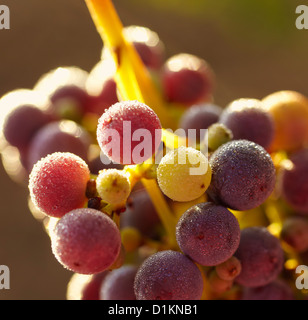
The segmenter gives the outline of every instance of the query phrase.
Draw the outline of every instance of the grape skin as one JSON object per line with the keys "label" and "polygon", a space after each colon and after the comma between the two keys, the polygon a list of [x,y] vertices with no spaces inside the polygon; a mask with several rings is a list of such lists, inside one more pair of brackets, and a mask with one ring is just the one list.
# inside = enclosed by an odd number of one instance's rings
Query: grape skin
{"label": "grape skin", "polygon": [[127,40],[133,44],[135,48],[141,59],[147,68],[154,70],[158,70],[162,67],[165,55],[165,48],[163,42],[159,38],[157,33],[147,28],[141,26],[137,26],[131,25],[133,26],[128,26],[124,28],[124,34]]}
{"label": "grape skin", "polygon": [[52,110],[55,114],[62,115],[63,111],[66,107],[72,108],[72,112],[77,116],[81,117],[87,109],[90,102],[90,97],[85,89],[79,87],[74,85],[68,85],[61,87],[54,92],[50,97],[50,101],[52,102],[51,107]]}
{"label": "grape skin", "polygon": [[283,170],[282,175],[281,181],[282,191],[282,196],[291,207],[292,209],[301,214],[308,215],[308,152],[307,148],[298,151],[292,154],[290,158],[292,165],[290,169],[287,168]]}
{"label": "grape skin", "polygon": [[82,207],[86,201],[85,195],[88,181],[90,180],[90,172],[87,165],[82,159],[75,155],[70,153],[54,153],[42,159],[33,167],[29,180],[29,187],[31,199],[36,207],[48,216],[60,218],[68,212],[74,209]]}
{"label": "grape skin", "polygon": [[148,193],[144,190],[138,190],[137,192],[133,192],[129,197],[127,203],[126,211],[121,214],[120,223],[120,228],[123,229],[127,227],[132,227],[138,229],[143,235],[147,236],[151,236],[155,234],[155,228],[160,224],[160,220],[157,213],[155,208]]}
{"label": "grape skin", "polygon": [[108,216],[97,210],[86,208],[81,209],[76,209],[68,213],[60,219],[55,228],[51,238],[52,246],[52,251],[58,261],[67,269],[80,274],[94,274],[102,272],[108,269],[116,260],[120,252],[121,246],[121,238],[120,233],[115,223]]}
{"label": "grape skin", "polygon": [[[157,178],[160,188],[165,195],[174,201],[185,202],[194,200],[200,197],[207,189],[211,180],[211,167],[210,167],[206,156],[201,152],[193,148],[189,147],[188,148],[181,146],[179,148],[169,152],[162,159],[157,169]],[[184,184],[185,188],[182,188]]]}
{"label": "grape skin", "polygon": [[57,152],[69,152],[78,156],[88,163],[88,152],[91,141],[91,137],[83,128],[73,121],[67,120],[61,121],[53,122],[41,128],[33,138],[29,147],[28,158],[28,166],[32,169],[35,163],[48,155]]}
{"label": "grape skin", "polygon": [[128,197],[131,191],[131,187],[130,182],[126,174],[122,170],[112,169],[108,169],[100,171],[96,181],[97,190],[100,197],[105,201],[111,204],[116,204],[124,202]]}
{"label": "grape skin", "polygon": [[161,251],[147,258],[139,268],[136,275],[134,287],[137,300],[200,300],[203,292],[203,281],[201,273],[197,266],[188,258],[184,255],[182,253],[170,250],[165,251]]}
{"label": "grape skin", "polygon": [[190,107],[182,116],[180,120],[180,128],[184,129],[188,138],[188,129],[192,129],[196,130],[196,140],[201,141],[204,137],[199,130],[203,129],[207,129],[214,123],[218,122],[222,109],[218,106],[211,104],[202,104],[196,105]]}
{"label": "grape skin", "polygon": [[287,283],[281,280],[277,280],[267,285],[262,287],[252,288],[244,288],[241,300],[257,300],[276,301],[282,300],[284,301],[295,300],[295,297],[293,293],[291,288],[289,287]]}
{"label": "grape skin", "polygon": [[271,115],[263,106],[261,101],[254,99],[237,99],[227,106],[222,113],[220,117],[219,122],[223,124],[232,131],[234,140],[244,139],[247,140],[252,141],[260,145],[265,149],[269,147],[274,138],[274,121]]}
{"label": "grape skin", "polygon": [[239,260],[236,257],[232,256],[232,257],[223,263],[215,267],[218,276],[222,279],[228,281],[233,281],[241,272],[241,264]]}
{"label": "grape skin", "polygon": [[100,293],[101,300],[136,300],[134,289],[134,282],[137,270],[137,267],[130,265],[126,265],[118,269],[114,270],[108,275],[104,281],[101,286]]}
{"label": "grape skin", "polygon": [[269,148],[271,152],[276,152],[282,150],[289,152],[295,151],[305,145],[308,140],[308,101],[307,97],[295,91],[285,90],[272,93],[262,99],[262,103],[268,111],[273,117],[275,125],[275,133],[273,142]]}
{"label": "grape skin", "polygon": [[33,105],[20,105],[20,106],[11,111],[6,117],[4,123],[3,132],[6,139],[10,144],[22,150],[26,149],[30,143],[33,137],[39,129],[51,121],[51,116],[46,113],[42,110]]}
{"label": "grape skin", "polygon": [[234,280],[239,284],[246,287],[257,287],[264,286],[275,280],[282,270],[284,259],[284,254],[281,246],[279,240],[269,233],[265,227],[251,227],[250,228],[246,228],[241,231],[241,238],[239,247],[234,256],[239,259],[242,265],[242,270],[240,275]]}
{"label": "grape skin", "polygon": [[308,220],[306,217],[296,216],[292,216],[285,219],[283,223],[281,232],[280,233],[280,239],[289,245],[295,252],[302,253],[308,250]]}
{"label": "grape skin", "polygon": [[194,55],[182,53],[171,57],[164,64],[162,71],[162,84],[166,100],[170,102],[178,103],[189,106],[211,100],[214,83],[214,76],[209,66],[205,61]]}
{"label": "grape skin", "polygon": [[212,169],[212,181],[207,193],[212,201],[216,203],[221,204],[231,209],[238,210],[249,210],[257,207],[265,201],[270,195],[274,189],[276,180],[276,171],[272,160],[269,154],[259,145],[246,140],[234,140],[223,145],[214,152],[210,158],[210,165]]}
{"label": "grape skin", "polygon": [[238,221],[231,212],[222,206],[218,206],[212,203],[206,202],[194,206],[185,212],[180,219],[176,228],[176,239],[183,253],[190,257],[194,261],[204,266],[214,266],[222,263],[229,259],[235,252],[239,246],[240,238],[240,229]]}
{"label": "grape skin", "polygon": [[[126,101],[117,103],[112,106],[100,117],[97,129],[97,140],[102,150],[109,158],[117,163],[124,164],[136,164],[141,163],[152,156],[157,150],[160,144],[161,138],[161,124],[158,117],[151,108],[144,104],[137,101]],[[145,130],[151,135],[142,137],[143,138],[142,145],[146,145],[150,148],[145,148],[138,154],[133,155],[136,148],[141,142],[139,141],[133,141],[133,134],[139,129]],[[113,130],[119,134],[119,138],[112,138],[110,142],[108,130]],[[125,121],[131,128],[131,136],[124,126]],[[108,146],[111,142],[112,150],[108,150]],[[119,153],[115,152],[116,148],[120,148]],[[129,140],[127,145],[127,139]]]}
{"label": "grape skin", "polygon": [[66,294],[67,300],[87,300],[96,301],[100,300],[100,289],[103,282],[106,277],[111,271],[105,271],[100,273],[92,275],[84,275],[76,273],[72,276],[68,284]]}

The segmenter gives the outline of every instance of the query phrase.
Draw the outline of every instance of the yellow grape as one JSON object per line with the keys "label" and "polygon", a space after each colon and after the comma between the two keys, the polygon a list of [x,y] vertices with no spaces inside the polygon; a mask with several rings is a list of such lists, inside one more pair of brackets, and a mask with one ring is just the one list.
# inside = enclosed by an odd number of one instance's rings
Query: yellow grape
{"label": "yellow grape", "polygon": [[96,183],[97,187],[97,191],[100,197],[105,201],[110,204],[118,204],[124,202],[128,197],[131,191],[131,187],[130,182],[127,176],[123,171],[115,169],[106,169],[100,171]]}
{"label": "yellow grape", "polygon": [[157,171],[157,177],[159,185],[162,191],[166,196],[175,201],[184,202],[191,201],[200,197],[207,189],[211,181],[211,169],[209,165],[207,157],[199,151],[190,147],[181,147],[171,151],[164,156],[159,165]]}

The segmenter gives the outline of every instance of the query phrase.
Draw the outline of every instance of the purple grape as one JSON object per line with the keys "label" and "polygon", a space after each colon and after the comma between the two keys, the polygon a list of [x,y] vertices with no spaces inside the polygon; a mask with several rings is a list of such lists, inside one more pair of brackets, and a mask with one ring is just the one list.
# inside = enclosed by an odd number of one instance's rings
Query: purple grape
{"label": "purple grape", "polygon": [[112,59],[109,57],[103,59],[96,64],[91,70],[87,79],[86,86],[87,91],[90,96],[89,105],[88,103],[86,112],[95,114],[101,116],[104,112],[108,108],[119,101],[117,89],[117,85],[114,78],[116,72],[116,68],[114,63]]}
{"label": "purple grape", "polygon": [[99,171],[106,169],[116,169],[121,170],[125,167],[122,165],[111,162],[110,161],[102,152],[101,155],[98,155],[93,158],[89,160],[89,168],[91,173],[95,175],[98,175]]}
{"label": "purple grape", "polygon": [[51,108],[52,112],[60,118],[65,119],[80,121],[83,115],[88,108],[88,106],[91,102],[91,98],[88,94],[85,89],[79,87],[74,85],[69,85],[58,88],[50,97],[51,103],[52,101]]}
{"label": "purple grape", "polygon": [[129,26],[124,28],[124,34],[127,40],[133,44],[135,48],[142,60],[146,67],[150,68],[148,69],[158,70],[162,67],[165,57],[165,48],[157,33],[147,28],[139,26]]}
{"label": "purple grape", "polygon": [[180,128],[184,129],[186,133],[186,136],[188,136],[188,129],[192,129],[196,130],[196,136],[198,142],[203,139],[205,135],[200,135],[200,129],[207,129],[213,124],[218,122],[222,109],[218,106],[211,104],[202,104],[200,105],[195,105],[189,108],[182,116],[180,120]]}
{"label": "purple grape", "polygon": [[275,280],[283,269],[284,254],[279,240],[269,233],[265,227],[251,227],[250,228],[246,228],[241,231],[241,238],[239,247],[235,254],[235,255],[240,261],[242,265],[242,270],[239,276],[235,280],[237,283],[246,287],[257,287],[264,286]]}
{"label": "purple grape", "polygon": [[43,75],[36,84],[34,88],[49,98],[52,104],[52,108],[55,114],[62,116],[73,113],[73,116],[79,117],[85,112],[89,97],[86,91],[86,82],[89,73],[77,67],[72,66],[68,67],[61,67],[51,70]]}
{"label": "purple grape", "polygon": [[232,213],[224,207],[216,205],[212,203],[200,203],[190,208],[183,214],[178,223],[176,229],[176,239],[183,253],[190,257],[194,261],[203,266],[215,266],[222,263],[231,258],[239,246],[240,238],[240,227],[238,221]]}
{"label": "purple grape", "polygon": [[52,120],[51,116],[42,110],[37,107],[33,105],[20,105],[19,107],[15,108],[7,115],[5,120],[3,129],[4,135],[6,139],[11,145],[23,150],[27,148],[31,140],[38,130],[42,127],[47,124]]}
{"label": "purple grape", "polygon": [[291,155],[290,159],[292,163],[291,167],[284,170],[282,174],[281,184],[282,192],[282,196],[291,207],[294,210],[298,213],[308,215],[308,148],[297,151],[297,152]]}
{"label": "purple grape", "polygon": [[296,216],[291,216],[284,220],[282,228],[280,235],[280,238],[286,243],[295,251],[299,253],[302,253],[308,250],[308,220],[306,217]]}
{"label": "purple grape", "polygon": [[245,140],[236,140],[224,144],[215,151],[210,158],[210,165],[212,169],[212,181],[210,186],[207,191],[210,198],[215,202],[235,210],[247,210],[258,207],[261,204],[268,198],[274,189],[276,177],[275,168],[272,159],[265,149],[256,143]]}
{"label": "purple grape", "polygon": [[[63,93],[58,96],[60,97],[65,96],[65,89],[64,91],[60,88],[68,88],[72,87],[75,88],[77,87],[83,89],[85,88],[88,76],[88,72],[78,67],[72,66],[66,67],[59,67],[48,72],[42,75],[35,85],[34,89],[39,92],[50,98],[54,95],[53,102],[54,102],[56,97],[55,94],[59,89]],[[75,92],[74,90],[71,92]]]}
{"label": "purple grape", "polygon": [[254,99],[240,99],[234,101],[230,104],[224,110],[220,117],[219,122],[223,124],[231,130],[233,134],[233,139],[236,140],[245,139],[256,143],[260,145],[265,149],[269,147],[274,137],[274,132],[275,128],[274,121],[271,115],[263,106],[261,101]]}
{"label": "purple grape", "polygon": [[286,301],[291,300],[295,300],[295,297],[293,292],[291,288],[287,284],[287,283],[281,280],[277,280],[267,285],[262,287],[252,288],[244,288],[241,300],[256,300],[260,301],[261,300],[272,301],[281,300]]}
{"label": "purple grape", "polygon": [[127,206],[126,211],[121,214],[120,225],[121,229],[128,227],[132,227],[138,229],[143,235],[148,236],[153,236],[155,233],[155,228],[160,224],[160,220],[155,208],[148,194],[145,190],[139,190],[136,192],[132,192],[127,202]]}
{"label": "purple grape", "polygon": [[62,121],[50,123],[39,130],[33,138],[29,148],[28,157],[28,165],[31,169],[35,163],[46,156],[56,152],[69,152],[78,156],[87,162],[88,160],[88,152],[91,141],[90,135],[80,126],[74,122],[69,120],[62,120]]}
{"label": "purple grape", "polygon": [[213,74],[208,64],[202,59],[193,55],[187,54],[179,54],[174,56],[173,56],[166,61],[162,71],[162,83],[165,96],[168,101],[189,106],[211,100],[214,85]]}
{"label": "purple grape", "polygon": [[101,90],[99,94],[94,96],[90,96],[88,105],[87,106],[87,112],[97,114],[95,115],[101,116],[104,112],[107,109],[112,105],[118,102],[119,102],[117,91],[117,87],[116,83],[113,78],[112,78],[105,80],[103,84],[102,82]]}
{"label": "purple grape", "polygon": [[138,270],[136,275],[134,287],[137,300],[200,300],[203,292],[203,281],[201,273],[197,266],[186,256],[179,252],[169,250],[167,251],[161,251],[151,256],[145,260]]}
{"label": "purple grape", "polygon": [[100,289],[103,282],[106,277],[111,271],[105,271],[100,273],[92,275],[73,274],[67,287],[67,300],[93,300],[97,301],[100,300]]}
{"label": "purple grape", "polygon": [[68,213],[59,220],[54,230],[52,238],[52,251],[59,262],[66,268],[74,272],[82,274],[93,274],[102,272],[108,269],[116,260],[120,252],[121,246],[121,238],[120,233],[116,225],[110,217],[103,213],[93,209],[84,208],[74,210]]}
{"label": "purple grape", "polygon": [[101,300],[137,300],[134,292],[134,282],[137,270],[137,267],[129,265],[125,265],[118,269],[112,271],[106,278],[102,284],[100,291]]}

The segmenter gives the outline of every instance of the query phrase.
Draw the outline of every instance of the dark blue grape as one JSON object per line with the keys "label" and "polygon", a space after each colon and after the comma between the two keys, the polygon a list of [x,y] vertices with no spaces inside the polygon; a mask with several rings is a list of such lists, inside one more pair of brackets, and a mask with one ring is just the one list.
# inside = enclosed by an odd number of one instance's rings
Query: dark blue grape
{"label": "dark blue grape", "polygon": [[265,201],[270,195],[274,189],[276,177],[275,168],[272,159],[265,149],[256,143],[245,140],[234,140],[223,145],[214,152],[210,158],[210,165],[212,169],[212,182],[207,192],[210,198],[215,202],[235,210],[248,210],[257,207]]}
{"label": "dark blue grape", "polygon": [[264,286],[275,280],[283,269],[284,254],[279,240],[269,233],[265,227],[250,227],[242,230],[240,244],[238,249],[235,254],[235,255],[240,261],[242,265],[242,270],[239,276],[235,280],[237,283],[246,287],[257,287]]}
{"label": "dark blue grape", "polygon": [[237,249],[240,241],[240,229],[238,221],[232,213],[224,207],[216,205],[212,203],[202,203],[192,207],[183,214],[178,223],[176,229],[176,235],[177,241],[183,253],[190,257],[194,261],[204,266],[214,266],[223,263],[231,257]]}

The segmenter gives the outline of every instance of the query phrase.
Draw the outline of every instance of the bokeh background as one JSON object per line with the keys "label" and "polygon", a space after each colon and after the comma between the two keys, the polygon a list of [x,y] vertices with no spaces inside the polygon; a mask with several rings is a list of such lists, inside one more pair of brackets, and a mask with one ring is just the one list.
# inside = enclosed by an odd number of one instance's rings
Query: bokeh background
{"label": "bokeh background", "polygon": [[[115,0],[114,2],[124,25],[140,25],[145,26],[157,32],[165,44],[168,56],[182,52],[198,55],[208,61],[216,73],[217,85],[215,96],[215,102],[223,107],[232,100],[243,97],[262,98],[272,92],[280,90],[296,90],[308,96],[308,30],[297,30],[295,26],[296,15],[295,8],[305,1],[289,0],[157,0]],[[9,6],[11,13],[11,30],[0,30],[0,97],[9,91],[19,88],[32,88],[41,75],[59,66],[77,66],[88,71],[98,62],[103,45],[95,29],[84,1],[68,0],[0,0],[0,4]],[[11,290],[0,290],[0,300],[65,300],[66,286],[72,274],[59,265],[51,253],[50,242],[41,224],[34,219],[27,207],[28,186],[18,184],[10,179],[0,163],[0,265],[7,265],[11,272]]]}

